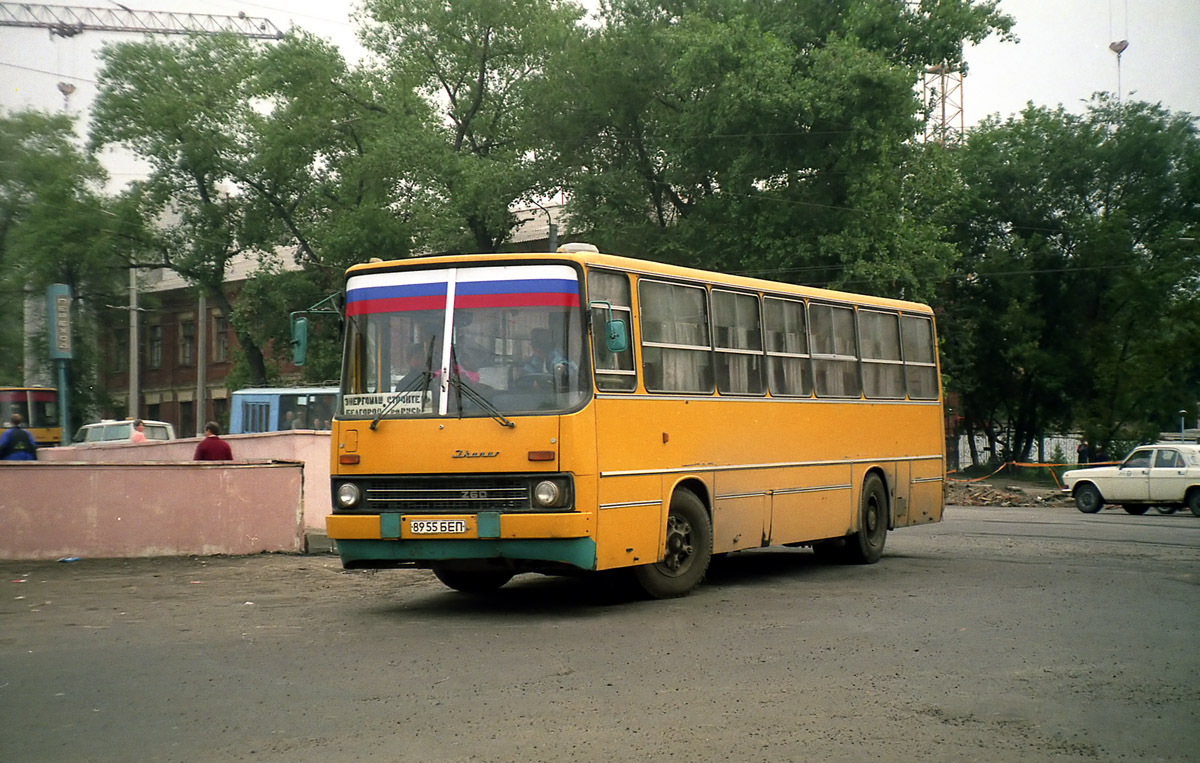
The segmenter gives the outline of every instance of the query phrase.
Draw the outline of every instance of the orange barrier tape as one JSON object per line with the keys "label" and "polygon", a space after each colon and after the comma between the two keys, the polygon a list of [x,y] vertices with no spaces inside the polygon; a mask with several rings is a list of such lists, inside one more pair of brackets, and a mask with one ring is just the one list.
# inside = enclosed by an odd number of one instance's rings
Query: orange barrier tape
{"label": "orange barrier tape", "polygon": [[1108,461],[1104,462],[1094,462],[1086,464],[1048,463],[1006,462],[991,474],[982,477],[970,479],[951,479],[948,475],[956,473],[957,470],[948,471],[946,481],[961,484],[969,484],[983,481],[993,477],[1005,468],[1011,466],[1030,468],[1048,468],[1053,479],[1060,490],[1064,487],[1057,474],[1052,467],[1060,467],[1083,468],[1094,466],[1114,465],[1120,463],[1115,461]]}

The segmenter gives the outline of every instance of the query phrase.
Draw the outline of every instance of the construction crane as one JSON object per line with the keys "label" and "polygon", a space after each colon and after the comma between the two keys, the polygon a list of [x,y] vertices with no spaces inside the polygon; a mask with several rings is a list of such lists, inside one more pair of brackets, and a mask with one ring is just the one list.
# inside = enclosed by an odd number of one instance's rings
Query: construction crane
{"label": "construction crane", "polygon": [[0,2],[0,26],[46,28],[52,36],[73,37],[85,31],[96,31],[155,34],[204,34],[233,33],[253,39],[280,39],[284,34],[267,18],[250,17],[241,12],[236,16],[132,10],[122,5],[120,9]]}

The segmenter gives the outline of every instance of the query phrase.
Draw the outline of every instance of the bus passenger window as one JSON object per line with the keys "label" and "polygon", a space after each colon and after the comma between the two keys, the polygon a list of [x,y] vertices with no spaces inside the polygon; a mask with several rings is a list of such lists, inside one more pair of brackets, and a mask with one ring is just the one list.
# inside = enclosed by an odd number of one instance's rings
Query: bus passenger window
{"label": "bus passenger window", "polygon": [[852,308],[829,305],[811,304],[809,314],[815,386],[818,397],[859,397],[861,393],[857,357],[854,312]]}
{"label": "bus passenger window", "polygon": [[610,308],[612,318],[624,321],[627,331],[632,331],[631,295],[628,277],[623,273],[591,270],[588,275],[588,298],[591,304],[591,318],[594,364],[597,388],[602,391],[631,391],[637,388],[637,380],[631,340],[625,350],[619,353],[608,352],[604,331]]}
{"label": "bus passenger window", "polygon": [[648,374],[651,364],[661,369],[661,383],[652,386],[647,377],[647,389],[653,391],[683,393],[711,393],[713,389],[711,346],[708,329],[706,290],[702,288],[642,280],[639,285],[642,328],[642,360]]}
{"label": "bus passenger window", "polygon": [[771,395],[788,396],[810,396],[812,392],[812,375],[810,363],[804,304],[800,301],[765,298],[764,303],[766,342],[770,389]]}
{"label": "bus passenger window", "polygon": [[858,314],[864,391],[867,398],[903,399],[905,395],[904,370],[901,356],[899,320],[896,314],[861,309]]}
{"label": "bus passenger window", "polygon": [[712,290],[712,299],[714,342],[716,350],[716,371],[718,391],[724,394],[743,394],[758,395],[763,393],[762,370],[762,338],[758,299],[755,295]]}
{"label": "bus passenger window", "polygon": [[938,398],[939,390],[933,335],[933,321],[927,317],[904,315],[901,320],[902,342],[905,367],[906,383],[909,399],[934,400]]}

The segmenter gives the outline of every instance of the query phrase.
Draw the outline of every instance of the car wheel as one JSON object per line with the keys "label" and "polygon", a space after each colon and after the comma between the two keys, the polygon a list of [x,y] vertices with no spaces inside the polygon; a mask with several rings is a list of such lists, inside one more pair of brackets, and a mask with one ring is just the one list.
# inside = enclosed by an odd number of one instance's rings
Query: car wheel
{"label": "car wheel", "polygon": [[1160,505],[1155,507],[1156,511],[1161,514],[1166,515],[1174,514],[1178,508],[1173,505]]}
{"label": "car wheel", "polygon": [[1193,488],[1188,494],[1186,498],[1186,505],[1195,516],[1200,517],[1200,488]]}
{"label": "car wheel", "polygon": [[1150,507],[1146,505],[1139,505],[1125,504],[1120,507],[1127,513],[1133,515],[1144,515]]}
{"label": "car wheel", "polygon": [[1083,483],[1076,487],[1073,494],[1076,506],[1080,512],[1089,514],[1098,512],[1104,507],[1104,501],[1099,491],[1092,483]]}

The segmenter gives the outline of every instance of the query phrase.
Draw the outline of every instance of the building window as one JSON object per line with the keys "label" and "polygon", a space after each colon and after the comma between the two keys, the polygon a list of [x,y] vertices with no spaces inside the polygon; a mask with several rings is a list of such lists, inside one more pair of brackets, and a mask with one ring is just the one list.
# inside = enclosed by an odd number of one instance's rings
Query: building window
{"label": "building window", "polygon": [[179,349],[179,361],[181,366],[191,366],[195,364],[196,360],[195,356],[196,344],[196,323],[192,320],[185,320],[180,322]]}
{"label": "building window", "polygon": [[147,327],[147,367],[154,369],[162,368],[163,356],[163,341],[164,333],[163,326],[159,324],[157,325],[151,325]]}
{"label": "building window", "polygon": [[218,314],[214,314],[212,320],[212,362],[226,362],[229,358],[229,323],[225,316]]}
{"label": "building window", "polygon": [[116,368],[119,370],[127,370],[129,366],[129,331],[125,329],[116,332],[115,341],[115,352]]}

